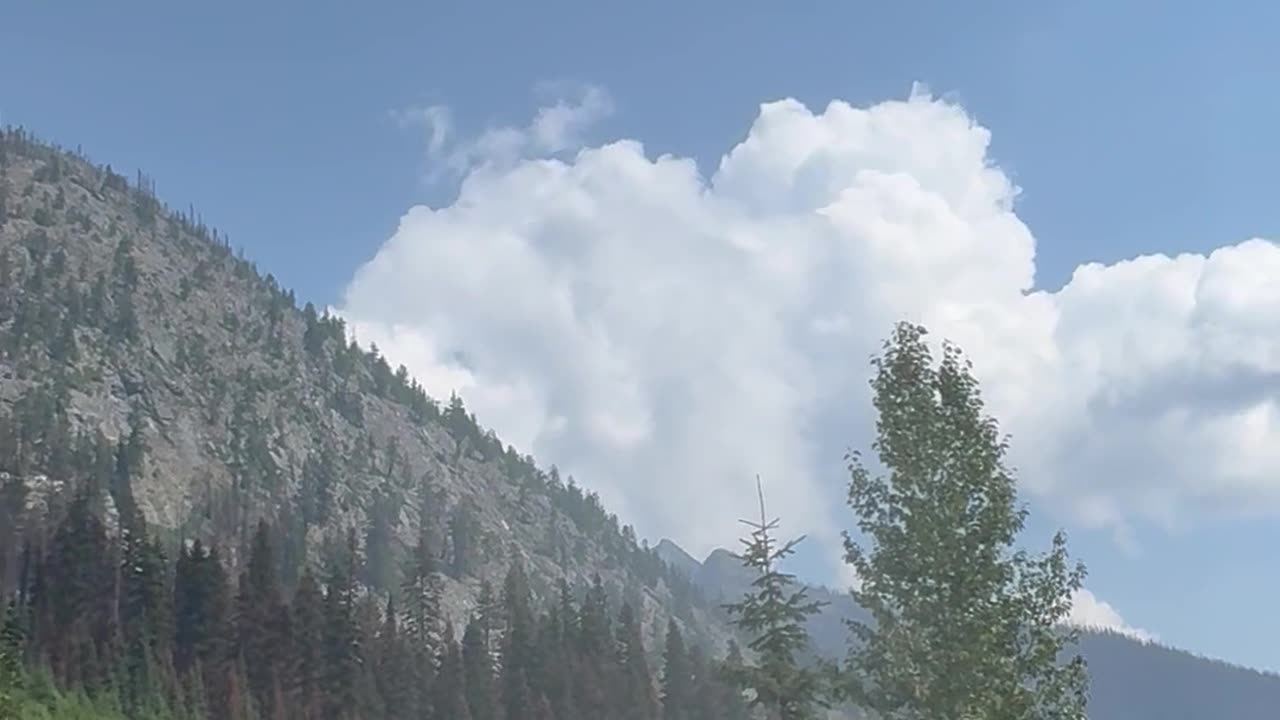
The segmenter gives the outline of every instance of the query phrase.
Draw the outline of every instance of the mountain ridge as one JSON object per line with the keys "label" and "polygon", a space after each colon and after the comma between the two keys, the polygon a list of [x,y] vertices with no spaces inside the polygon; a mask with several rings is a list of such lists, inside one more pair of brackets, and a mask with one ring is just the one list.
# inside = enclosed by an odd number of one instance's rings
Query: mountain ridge
{"label": "mountain ridge", "polygon": [[[1280,673],[1268,672],[1105,629],[1081,628],[1080,652],[1088,662],[1091,681],[1090,719],[1097,720],[1161,720],[1174,717],[1249,720],[1275,717],[1275,708],[1280,707]],[[870,621],[869,614],[855,603],[849,593],[822,586],[806,586],[811,599],[828,603],[821,614],[810,619],[808,629],[816,654],[834,660],[843,659],[848,635],[844,620]],[[751,581],[727,549],[717,547],[693,567],[692,579],[711,600],[737,598]],[[693,558],[672,540],[662,539],[655,547],[661,555]]]}

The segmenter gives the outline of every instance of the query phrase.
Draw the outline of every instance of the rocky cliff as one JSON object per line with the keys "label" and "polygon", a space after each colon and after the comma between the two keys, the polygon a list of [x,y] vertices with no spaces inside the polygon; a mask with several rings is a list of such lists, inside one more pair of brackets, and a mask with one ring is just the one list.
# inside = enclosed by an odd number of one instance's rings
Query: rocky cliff
{"label": "rocky cliff", "polygon": [[270,519],[280,536],[287,581],[306,563],[323,564],[354,533],[367,556],[365,583],[378,590],[394,586],[400,559],[424,526],[446,572],[446,607],[454,622],[463,621],[483,581],[497,582],[514,557],[527,564],[535,593],[546,596],[561,577],[581,587],[598,571],[615,599],[627,598],[642,612],[651,649],[672,614],[702,642],[718,643],[726,633],[694,588],[600,505],[598,499],[552,469],[544,470],[480,426],[455,397],[442,404],[376,351],[351,342],[341,320],[305,304],[239,254],[192,210],[174,210],[158,200],[147,177],[126,178],[81,156],[36,141],[20,130],[0,133],[0,463],[8,478],[22,479],[26,510],[0,519],[0,551],[10,577],[20,536],[39,532],[43,517],[76,483],[99,482],[109,487],[113,514],[134,507],[171,540],[197,538],[220,545],[235,565],[258,519]]}

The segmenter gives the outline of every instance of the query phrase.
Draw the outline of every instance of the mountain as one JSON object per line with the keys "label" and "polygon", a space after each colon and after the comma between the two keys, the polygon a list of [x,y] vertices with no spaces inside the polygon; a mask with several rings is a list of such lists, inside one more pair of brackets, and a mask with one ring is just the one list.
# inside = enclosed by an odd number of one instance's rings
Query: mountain
{"label": "mountain", "polygon": [[[182,562],[204,564],[209,547],[230,594],[256,581],[276,583],[284,596],[302,592],[308,572],[320,578],[327,603],[337,577],[358,576],[358,589],[334,598],[335,607],[367,607],[366,637],[373,643],[380,598],[398,594],[413,562],[438,585],[444,634],[460,639],[487,592],[509,596],[515,566],[536,618],[540,609],[580,601],[617,617],[619,629],[633,623],[650,667],[659,661],[670,619],[683,631],[686,645],[720,655],[731,633],[683,573],[675,572],[591,493],[505,444],[479,424],[457,396],[438,403],[402,368],[350,339],[341,319],[296,298],[238,253],[194,212],[165,207],[141,172],[131,180],[78,154],[40,142],[20,129],[0,132],[0,597],[15,599],[18,631],[39,629],[41,609],[29,599],[58,562],[74,566],[100,554],[106,565],[80,568],[105,582],[92,592],[75,573],[63,578],[87,607],[114,596],[84,638],[64,637],[48,626],[52,646],[27,650],[49,656],[53,673],[69,684],[91,686],[90,677],[119,682],[99,664],[121,654],[119,616],[132,607],[118,576],[137,569],[119,556],[136,550],[132,537],[156,538],[155,554],[179,561],[153,582],[172,585],[182,580]],[[249,560],[256,547],[266,548],[273,577],[264,579]],[[153,649],[141,651],[145,664],[168,665],[167,654]],[[181,614],[176,585],[160,611]],[[241,661],[232,657],[227,683],[256,682],[236,677]],[[220,624],[242,622],[215,602]],[[49,614],[68,602],[44,595]],[[650,677],[643,664],[627,671]],[[270,686],[255,691],[271,702]]]}
{"label": "mountain", "polygon": [[[1091,700],[1089,706],[1090,720],[1214,720],[1221,718],[1235,720],[1261,720],[1275,718],[1280,704],[1280,676],[1237,666],[1111,632],[1084,631],[1078,648],[1089,664]],[[675,543],[665,539],[655,547],[672,566],[682,568],[713,603],[739,598],[752,579],[731,552],[717,548],[702,562],[691,565],[683,559],[689,555]],[[815,653],[833,659],[844,657],[849,634],[844,622],[849,618],[867,622],[870,616],[848,594],[821,587],[807,587],[810,598],[828,603],[821,614],[812,617],[807,625]]]}

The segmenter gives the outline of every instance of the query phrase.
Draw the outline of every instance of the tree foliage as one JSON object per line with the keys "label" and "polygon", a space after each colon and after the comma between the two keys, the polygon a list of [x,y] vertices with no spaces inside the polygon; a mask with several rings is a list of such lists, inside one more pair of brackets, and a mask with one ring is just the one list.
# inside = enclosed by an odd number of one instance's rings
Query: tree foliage
{"label": "tree foliage", "polygon": [[854,641],[845,678],[851,698],[885,718],[909,720],[961,720],[993,718],[1012,720],[1078,720],[1084,717],[1087,678],[1081,657],[1064,657],[1076,632],[1063,626],[1074,591],[1080,587],[1085,569],[1068,561],[1063,534],[1054,535],[1049,552],[1036,557],[1015,546],[1027,513],[1017,502],[1015,480],[1004,464],[1007,442],[985,410],[971,368],[955,345],[945,344],[940,363],[934,364],[923,327],[900,323],[874,364],[874,405],[879,414],[874,449],[885,472],[872,475],[856,452],[848,456],[851,479],[848,496],[863,543],[846,533],[846,557],[860,582],[853,596],[871,614],[871,623],[851,622]]}
{"label": "tree foliage", "polygon": [[822,603],[809,600],[804,587],[795,587],[795,577],[779,569],[780,562],[792,554],[803,537],[780,544],[773,534],[780,522],[776,519],[770,520],[766,514],[763,491],[757,478],[761,519],[757,521],[741,521],[750,528],[749,536],[743,539],[744,550],[739,558],[756,576],[751,589],[737,602],[725,606],[734,624],[751,638],[748,647],[757,656],[753,663],[744,663],[733,669],[734,676],[741,685],[755,694],[750,703],[783,720],[806,720],[817,717],[819,710],[826,705],[825,675],[820,668],[802,665],[798,655],[808,647],[809,639],[805,624],[806,618],[821,611]]}

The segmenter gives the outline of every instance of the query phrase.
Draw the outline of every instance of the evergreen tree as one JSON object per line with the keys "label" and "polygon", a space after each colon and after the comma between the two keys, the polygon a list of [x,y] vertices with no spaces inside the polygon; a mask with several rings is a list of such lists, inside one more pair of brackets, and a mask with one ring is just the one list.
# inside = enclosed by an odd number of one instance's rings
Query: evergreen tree
{"label": "evergreen tree", "polygon": [[335,720],[344,720],[357,716],[357,678],[362,666],[356,616],[356,590],[354,576],[358,561],[358,550],[353,533],[348,539],[346,551],[331,567],[324,599],[325,644],[324,653],[324,681],[326,716]]}
{"label": "evergreen tree", "polygon": [[391,546],[395,523],[399,509],[389,492],[378,492],[374,497],[365,537],[366,559],[364,581],[369,588],[384,591],[395,587],[397,581]]}
{"label": "evergreen tree", "polygon": [[472,720],[497,720],[497,700],[493,674],[493,662],[482,620],[477,615],[466,625],[461,648],[469,710]]}
{"label": "evergreen tree", "polygon": [[135,713],[162,704],[161,691],[164,685],[171,682],[171,641],[173,633],[171,595],[167,581],[167,563],[163,550],[158,543],[148,540],[141,515],[136,515],[124,528],[124,544],[119,611],[126,644],[126,682],[124,697],[126,707]]}
{"label": "evergreen tree", "polygon": [[248,688],[258,708],[268,717],[277,713],[276,701],[277,687],[282,687],[286,679],[291,640],[291,617],[278,582],[279,572],[271,530],[266,521],[260,521],[255,532],[249,556],[246,573],[241,582],[237,614],[239,650],[244,659],[248,681]]}
{"label": "evergreen tree", "polygon": [[[725,659],[718,667],[714,667],[708,679],[717,704],[722,709],[720,717],[730,720],[738,720],[748,718],[749,709],[740,686],[737,681],[745,664],[740,648],[735,640],[729,639]],[[715,693],[717,686],[721,692]]]}
{"label": "evergreen tree", "polygon": [[324,717],[325,657],[325,635],[326,623],[323,596],[314,576],[309,569],[304,571],[294,595],[292,607],[296,635],[292,687],[293,703],[298,709],[298,716],[304,720],[318,720]]}
{"label": "evergreen tree", "polygon": [[229,610],[228,591],[225,572],[221,565],[216,549],[206,550],[198,540],[181,551],[175,576],[174,597],[175,626],[174,651],[175,664],[180,672],[190,671],[197,662],[201,664],[206,675],[226,658],[226,623]]}
{"label": "evergreen tree", "polygon": [[597,574],[585,595],[578,616],[578,635],[577,639],[578,681],[575,687],[575,703],[585,717],[605,717],[612,712],[614,705],[611,701],[619,687],[617,665],[613,660],[614,643],[611,617],[608,607],[608,596],[601,577]]}
{"label": "evergreen tree", "polygon": [[504,582],[503,600],[505,609],[506,630],[503,640],[501,679],[506,720],[524,720],[531,717],[533,698],[529,684],[529,675],[533,665],[534,617],[532,612],[530,590],[522,563],[518,559],[512,563]]}
{"label": "evergreen tree", "polygon": [[447,718],[451,720],[472,720],[465,678],[466,674],[461,650],[455,641],[451,626],[447,625],[442,642],[443,654],[439,661],[440,672],[433,687],[434,692],[433,711],[435,718]]}
{"label": "evergreen tree", "polygon": [[404,605],[403,631],[415,653],[430,659],[429,665],[434,666],[435,659],[441,656],[441,634],[443,626],[440,606],[442,589],[437,557],[430,542],[428,525],[424,523],[420,525],[418,539],[406,563],[401,591]]}
{"label": "evergreen tree", "polygon": [[750,536],[742,541],[745,547],[741,558],[744,565],[757,574],[751,588],[739,602],[725,605],[735,625],[750,636],[749,648],[758,656],[754,664],[744,664],[734,669],[736,681],[755,693],[751,704],[782,720],[806,720],[817,717],[818,709],[826,704],[821,672],[813,668],[802,666],[796,656],[808,647],[809,641],[804,623],[809,616],[818,612],[823,604],[808,600],[804,588],[793,589],[794,577],[779,570],[779,563],[791,554],[801,538],[779,545],[773,534],[779,521],[767,519],[762,490],[757,479],[760,502],[760,521],[743,521],[751,530]]}
{"label": "evergreen tree", "polygon": [[688,672],[687,693],[682,703],[677,703],[675,709],[678,714],[665,716],[666,718],[677,717],[683,720],[730,720],[742,720],[740,716],[731,716],[727,714],[728,708],[724,707],[726,688],[701,649],[696,645],[688,650],[685,662]]}
{"label": "evergreen tree", "polygon": [[472,571],[475,565],[477,538],[480,532],[478,525],[473,513],[468,505],[464,504],[458,507],[449,522],[449,531],[452,552],[449,567],[449,574],[455,578],[463,578]]}
{"label": "evergreen tree", "polygon": [[680,630],[674,619],[668,621],[665,645],[661,700],[664,720],[692,720],[691,713],[694,697],[694,676]]}
{"label": "evergreen tree", "polygon": [[398,626],[397,611],[393,602],[388,600],[382,628],[378,635],[377,666],[377,679],[385,710],[386,720],[416,720],[418,714],[417,688],[412,657]]}
{"label": "evergreen tree", "polygon": [[505,625],[505,611],[501,597],[496,593],[488,580],[483,580],[477,599],[476,615],[474,619],[478,626],[486,647],[489,653],[492,667],[496,673],[499,666],[498,662],[501,649],[501,638],[504,633]]}
{"label": "evergreen tree", "polygon": [[858,518],[858,529],[872,546],[867,550],[846,533],[846,557],[862,582],[853,597],[871,613],[872,623],[851,623],[855,641],[849,661],[849,684],[854,700],[879,713],[896,718],[987,718],[1076,720],[1085,716],[1086,678],[1082,657],[1059,662],[1077,633],[1061,626],[1069,611],[1072,593],[1080,587],[1085,569],[1068,562],[1063,534],[1054,535],[1050,552],[1037,558],[1013,547],[1027,515],[1017,504],[1015,481],[1003,464],[1007,444],[985,411],[970,366],[955,346],[945,344],[940,364],[935,367],[921,326],[898,325],[881,358],[875,359],[874,403],[879,415],[874,449],[888,475],[873,477],[851,453],[849,502]]}
{"label": "evergreen tree", "polygon": [[630,720],[653,720],[658,716],[657,701],[654,695],[653,682],[649,670],[639,622],[631,605],[625,602],[619,612],[618,629],[618,657],[620,684],[616,696],[620,703],[620,717]]}

